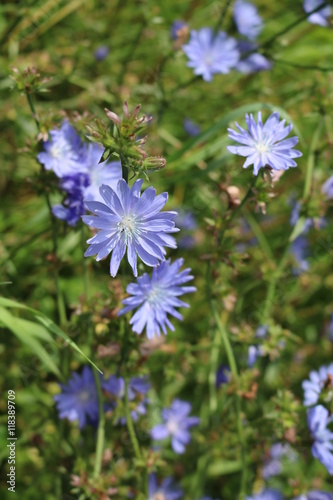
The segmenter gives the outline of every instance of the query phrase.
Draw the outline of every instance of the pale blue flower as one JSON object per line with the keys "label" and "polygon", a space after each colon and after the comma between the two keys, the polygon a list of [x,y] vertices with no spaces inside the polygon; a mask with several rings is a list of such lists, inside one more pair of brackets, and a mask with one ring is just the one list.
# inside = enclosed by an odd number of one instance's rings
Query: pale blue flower
{"label": "pale blue flower", "polygon": [[172,263],[172,265],[170,259],[161,263],[159,267],[153,268],[151,279],[147,273],[137,279],[137,283],[132,283],[127,286],[127,292],[130,296],[122,301],[125,307],[117,314],[122,315],[134,309],[139,308],[131,318],[130,323],[134,332],[141,334],[145,327],[148,339],[161,335],[161,330],[165,335],[167,332],[167,327],[174,331],[174,327],[168,318],[168,314],[182,321],[183,317],[176,308],[190,306],[179,299],[180,295],[196,291],[196,288],[192,286],[184,286],[184,284],[193,279],[189,268],[179,272],[180,268],[183,265],[184,259],[178,259]]}
{"label": "pale blue flower", "polygon": [[51,130],[49,133],[50,139],[44,142],[43,145],[44,151],[40,152],[37,156],[38,161],[42,164],[46,170],[53,170],[56,175],[61,178],[62,177],[79,173],[83,171],[83,166],[85,162],[86,146],[82,141],[72,125],[71,126],[67,120],[65,120],[59,129]]}
{"label": "pale blue flower", "polygon": [[185,131],[189,136],[194,137],[200,134],[201,130],[201,127],[188,118],[185,118],[183,122],[183,127]]}
{"label": "pale blue flower", "polygon": [[188,25],[185,21],[181,20],[175,20],[171,26],[170,31],[170,36],[172,40],[177,40],[182,32],[183,31],[188,30]]}
{"label": "pale blue flower", "polygon": [[103,61],[107,56],[109,52],[109,48],[105,45],[102,45],[97,48],[94,53],[94,56],[97,61]]}
{"label": "pale blue flower", "polygon": [[85,366],[82,371],[81,375],[76,372],[72,372],[72,377],[68,380],[67,384],[60,384],[62,392],[53,397],[61,420],[65,418],[71,421],[79,420],[78,421],[80,429],[89,424],[96,425],[99,418],[99,411],[97,391],[94,376],[90,367]]}
{"label": "pale blue flower", "polygon": [[121,261],[127,249],[127,258],[135,276],[137,276],[137,254],[146,265],[153,267],[158,265],[159,261],[165,261],[165,247],[176,248],[176,243],[173,237],[168,234],[178,231],[175,227],[174,219],[177,212],[160,212],[168,198],[167,192],[156,196],[156,190],[150,187],[140,195],[143,180],[137,180],[130,189],[125,180],[120,179],[115,190],[106,185],[100,186],[100,193],[105,203],[90,201],[86,202],[87,208],[96,216],[82,216],[83,221],[89,226],[101,230],[86,242],[91,245],[85,253],[86,257],[97,255],[96,260],[99,261],[112,252],[110,267],[111,276],[116,276]]}
{"label": "pale blue flower", "polygon": [[271,69],[272,63],[265,57],[261,54],[257,52],[253,52],[256,48],[256,44],[245,40],[238,41],[238,48],[241,55],[241,59],[236,66],[235,70],[236,69],[242,73],[246,74],[258,72]]}
{"label": "pale blue flower", "polygon": [[169,477],[165,478],[159,486],[158,482],[157,477],[155,473],[149,474],[148,483],[148,500],[177,500],[183,498],[183,492],[178,486],[174,485],[173,478]]}
{"label": "pale blue flower", "polygon": [[333,401],[333,362],[329,365],[320,367],[318,371],[312,370],[309,375],[309,380],[302,381],[302,385],[304,392],[304,406],[310,406],[315,405],[318,401],[321,395],[323,390],[326,389],[325,399],[329,402]]}
{"label": "pale blue flower", "polygon": [[242,0],[236,0],[233,13],[235,23],[237,27],[238,32],[243,35],[252,40],[256,38],[260,33],[263,27],[262,23],[262,19],[258,13],[256,6],[249,2]]}
{"label": "pale blue flower", "polygon": [[229,138],[241,144],[240,146],[227,146],[229,152],[242,156],[247,157],[243,167],[244,169],[253,164],[254,168],[254,175],[258,175],[259,169],[268,166],[275,170],[286,170],[290,167],[296,167],[297,165],[293,158],[302,156],[302,153],[292,148],[297,144],[298,140],[297,136],[285,139],[292,129],[292,124],[285,127],[285,120],[279,121],[279,115],[276,111],[268,118],[265,124],[262,123],[261,112],[258,112],[257,124],[252,115],[245,114],[248,132],[236,123],[239,133],[232,129],[228,129],[229,134]]}
{"label": "pale blue flower", "polygon": [[162,410],[162,418],[165,423],[155,425],[151,431],[151,435],[154,440],[163,440],[171,436],[171,442],[173,450],[178,454],[181,454],[185,452],[186,445],[190,443],[191,439],[190,428],[199,424],[201,420],[197,417],[192,417],[188,416],[192,408],[190,403],[177,399],[175,399],[172,403],[170,408]]}
{"label": "pale blue flower", "polygon": [[321,405],[317,405],[309,410],[307,415],[308,425],[310,431],[314,440],[311,450],[312,451],[312,455],[322,463],[330,474],[333,474],[333,433],[326,427],[332,423],[333,418],[329,413],[327,409]]}
{"label": "pale blue flower", "polygon": [[87,149],[86,157],[85,158],[86,168],[85,172],[88,177],[88,186],[83,191],[83,195],[84,201],[99,201],[103,202],[103,199],[100,193],[99,188],[103,185],[109,186],[115,190],[118,182],[122,177],[121,161],[114,161],[112,162],[106,161],[99,163],[104,150],[98,143],[89,143]]}
{"label": "pale blue flower", "polygon": [[333,176],[330,176],[323,185],[321,190],[323,194],[325,194],[327,199],[332,200],[333,198]]}
{"label": "pale blue flower", "polygon": [[[330,5],[325,5],[322,9],[312,14],[308,17],[308,21],[313,24],[317,24],[323,26],[328,26],[328,19],[332,13],[332,9]],[[327,3],[323,0],[305,0],[303,4],[304,11],[307,13],[312,11],[321,5]]]}
{"label": "pale blue flower", "polygon": [[229,73],[232,68],[235,67],[239,59],[239,53],[236,40],[227,36],[226,32],[219,32],[215,35],[213,29],[209,28],[203,28],[198,31],[191,31],[191,37],[188,44],[184,45],[183,49],[189,60],[187,66],[194,69],[194,74],[202,76],[205,81],[211,81],[214,74],[220,73],[224,74]]}
{"label": "pale blue flower", "polygon": [[293,268],[293,272],[295,275],[299,275],[309,270],[310,264],[307,259],[309,246],[308,241],[304,236],[300,236],[294,240],[291,245],[290,250],[294,258],[297,266]]}
{"label": "pale blue flower", "polygon": [[270,478],[280,474],[282,471],[282,460],[285,456],[290,462],[296,461],[296,455],[288,444],[276,443],[271,446],[268,458],[266,459],[262,469],[262,477],[266,480]]}

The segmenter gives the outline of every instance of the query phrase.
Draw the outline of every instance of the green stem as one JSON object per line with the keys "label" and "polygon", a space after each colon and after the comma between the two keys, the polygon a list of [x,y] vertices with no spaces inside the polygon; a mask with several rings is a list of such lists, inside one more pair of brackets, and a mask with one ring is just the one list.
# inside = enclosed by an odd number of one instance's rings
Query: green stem
{"label": "green stem", "polygon": [[126,379],[125,394],[124,398],[125,400],[125,412],[127,427],[128,430],[135,455],[138,460],[142,460],[142,456],[138,441],[136,435],[130,411],[128,397],[127,389],[128,387],[128,382]]}
{"label": "green stem", "polygon": [[262,249],[262,250],[269,260],[273,260],[274,258],[271,248],[265,235],[259,224],[253,215],[249,213],[246,218],[252,231],[257,239]]}
{"label": "green stem", "polygon": [[[241,480],[239,500],[245,499],[247,478],[246,445],[243,430],[243,426],[241,416],[241,397],[236,393],[236,408],[237,428],[238,436],[241,447],[241,455],[242,465]],[[211,304],[212,313],[215,320],[218,331],[224,345],[229,365],[235,382],[238,383],[239,379],[238,369],[233,351],[226,329],[219,316],[215,302],[212,299]]]}
{"label": "green stem", "polygon": [[32,94],[26,93],[27,98],[31,112],[36,124],[38,130],[40,130],[40,126],[39,121],[38,121],[36,112],[34,103],[34,99]]}
{"label": "green stem", "polygon": [[222,26],[229,7],[233,1],[234,0],[227,0],[224,6],[221,11],[220,16],[215,27],[214,31],[215,35],[216,35]]}
{"label": "green stem", "polygon": [[209,384],[210,392],[210,397],[209,401],[210,407],[210,414],[212,415],[216,412],[217,408],[217,397],[216,378],[216,374],[218,367],[219,355],[221,344],[221,337],[220,330],[216,329],[211,351],[210,362]]}
{"label": "green stem", "polygon": [[102,467],[102,463],[104,447],[105,435],[105,417],[103,403],[103,396],[102,392],[100,374],[93,367],[93,372],[97,390],[99,410],[99,420],[97,433],[97,437],[95,459],[95,463],[93,475],[96,478],[100,476]]}
{"label": "green stem", "polygon": [[320,120],[316,129],[313,136],[310,147],[309,155],[307,163],[306,174],[303,194],[303,198],[307,198],[310,194],[314,167],[315,163],[315,154],[321,134],[322,129],[324,125],[324,118],[321,116]]}

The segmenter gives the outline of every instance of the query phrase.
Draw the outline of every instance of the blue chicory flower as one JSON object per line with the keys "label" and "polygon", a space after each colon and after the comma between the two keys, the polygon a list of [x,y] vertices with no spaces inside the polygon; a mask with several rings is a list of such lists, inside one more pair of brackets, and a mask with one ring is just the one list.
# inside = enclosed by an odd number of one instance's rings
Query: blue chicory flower
{"label": "blue chicory flower", "polygon": [[185,131],[189,136],[194,137],[200,134],[201,130],[201,127],[195,123],[190,119],[186,118],[183,122],[183,127]]}
{"label": "blue chicory flower", "polygon": [[202,76],[205,81],[209,82],[213,79],[213,75],[218,73],[227,74],[238,63],[239,57],[239,53],[236,40],[227,36],[226,32],[219,32],[215,35],[213,29],[209,28],[203,28],[198,31],[192,30],[190,39],[188,44],[184,45],[183,49],[189,60],[187,66],[194,69],[194,74]]}
{"label": "blue chicory flower", "polygon": [[279,115],[276,111],[268,118],[265,124],[262,123],[261,112],[258,112],[257,124],[252,115],[245,114],[248,132],[236,123],[239,133],[232,129],[228,129],[229,134],[229,138],[241,144],[240,146],[227,146],[229,152],[242,156],[247,157],[243,167],[244,169],[253,164],[254,168],[254,175],[258,175],[259,169],[269,165],[274,170],[286,170],[290,167],[296,167],[297,165],[293,158],[302,156],[302,153],[292,148],[297,144],[298,140],[297,136],[285,139],[292,129],[292,124],[285,127],[285,120],[279,121]]}
{"label": "blue chicory flower", "polygon": [[326,492],[322,491],[314,490],[304,494],[303,494],[293,499],[294,500],[333,500],[333,493]]}
{"label": "blue chicory flower", "polygon": [[[313,24],[317,24],[323,26],[328,26],[328,19],[332,13],[332,9],[330,5],[325,5],[322,9],[312,14],[308,17],[308,21]],[[305,0],[303,4],[304,11],[307,13],[311,12],[322,4],[326,4],[324,0]]]}
{"label": "blue chicory flower", "polygon": [[[152,386],[146,377],[136,377],[131,379],[130,378],[127,388],[127,397],[130,402],[136,402],[135,408],[131,410],[131,416],[134,421],[138,420],[140,415],[146,415],[146,408],[149,401],[145,396]],[[112,375],[107,380],[103,381],[102,388],[108,393],[118,399],[123,399],[125,395],[125,382],[123,378]],[[126,417],[124,417],[119,420],[122,425],[126,425]]]}
{"label": "blue chicory flower", "polygon": [[59,130],[57,129],[49,131],[50,139],[44,142],[43,145],[44,151],[40,152],[37,156],[38,161],[42,164],[46,170],[53,170],[56,175],[60,178],[66,176],[75,174],[82,171],[82,166],[84,163],[86,152],[86,146],[82,141],[72,125],[65,119]]}
{"label": "blue chicory flower", "polygon": [[112,252],[110,267],[110,273],[114,278],[118,271],[120,263],[127,249],[127,258],[135,276],[137,276],[137,254],[146,265],[153,267],[158,265],[159,261],[165,261],[165,246],[176,249],[176,242],[168,233],[177,232],[174,221],[177,212],[160,212],[168,198],[167,192],[156,196],[155,188],[149,187],[140,195],[143,180],[137,180],[130,189],[125,180],[119,179],[116,190],[106,185],[100,186],[100,193],[105,203],[90,201],[86,202],[87,208],[96,216],[82,216],[84,223],[93,228],[101,230],[86,242],[90,245],[85,253],[86,257],[97,255],[96,260],[99,261]]}
{"label": "blue chicory flower", "polygon": [[[262,357],[265,354],[261,345],[251,345],[250,347],[249,345],[248,353],[247,364],[249,368],[252,368],[256,361],[258,357]],[[257,329],[255,333],[255,337],[258,338],[263,338],[267,335],[268,331],[268,326],[266,325],[260,325]]]}
{"label": "blue chicory flower", "polygon": [[218,369],[216,373],[216,387],[219,388],[222,384],[226,384],[229,382],[230,378],[230,370],[229,366],[222,364],[221,364]]}
{"label": "blue chicory flower", "polygon": [[307,259],[309,246],[308,241],[305,237],[300,236],[294,240],[291,245],[290,251],[294,258],[297,266],[293,270],[294,275],[299,275],[309,270],[310,264]]}
{"label": "blue chicory flower", "polygon": [[276,443],[271,446],[268,458],[266,459],[262,469],[262,477],[266,480],[270,478],[280,474],[282,471],[282,458],[287,457],[289,461],[296,461],[296,456],[289,445],[280,443]]}
{"label": "blue chicory flower", "polygon": [[326,408],[321,405],[317,405],[309,410],[307,414],[308,426],[313,438],[314,442],[311,449],[312,455],[322,463],[330,474],[333,474],[333,433],[326,427],[333,421],[333,417]]}
{"label": "blue chicory flower", "polygon": [[183,491],[178,487],[174,485],[173,478],[169,477],[164,479],[160,485],[158,485],[157,475],[153,473],[149,475],[148,482],[148,500],[177,500],[183,498]]}
{"label": "blue chicory flower", "polygon": [[193,231],[197,228],[197,223],[195,218],[192,212],[188,210],[184,210],[180,209],[176,218],[175,221],[176,226],[181,230],[181,232],[177,239],[178,247],[184,249],[192,249],[195,245],[195,240],[191,233]]}
{"label": "blue chicory flower", "polygon": [[251,496],[247,496],[246,495],[245,500],[283,500],[283,496],[282,495],[278,490],[274,489],[265,489],[258,493]]}
{"label": "blue chicory flower", "polygon": [[323,194],[325,194],[327,199],[332,200],[333,198],[333,176],[330,176],[323,185],[321,190]]}
{"label": "blue chicory flower", "polygon": [[99,163],[104,150],[103,147],[96,143],[90,143],[88,146],[85,160],[86,168],[84,171],[88,177],[88,186],[83,191],[83,197],[84,201],[97,201],[104,202],[99,189],[103,185],[109,186],[115,190],[118,182],[122,177],[121,161],[106,161]]}
{"label": "blue chicory flower", "polygon": [[85,366],[82,371],[81,375],[76,372],[72,372],[72,377],[68,380],[67,384],[59,384],[62,390],[60,394],[55,395],[54,397],[60,420],[65,418],[71,421],[78,420],[80,430],[88,424],[96,425],[99,418],[99,411],[97,391],[94,376],[90,367]]}
{"label": "blue chicory flower", "polygon": [[256,7],[252,3],[242,0],[236,0],[234,7],[233,15],[235,23],[237,27],[238,32],[242,35],[252,40],[256,38],[260,33],[263,27],[262,20],[260,16]]}
{"label": "blue chicory flower", "polygon": [[[301,234],[307,234],[312,227],[319,228],[323,228],[326,224],[324,217],[312,218],[309,217],[305,219]],[[295,226],[298,221],[300,217],[301,208],[302,206],[300,202],[296,202],[293,200],[291,200],[292,208],[291,214],[290,221],[291,226]]]}
{"label": "blue chicory flower", "polygon": [[175,20],[171,26],[170,31],[170,36],[172,40],[176,40],[180,37],[179,36],[184,29],[188,29],[188,25],[185,21],[181,20]]}
{"label": "blue chicory flower", "polygon": [[309,380],[302,381],[302,385],[304,392],[304,406],[310,406],[315,405],[318,401],[324,388],[328,391],[325,397],[328,398],[328,402],[333,401],[333,362],[329,365],[320,367],[318,371],[313,370],[309,373]]}
{"label": "blue chicory flower", "polygon": [[64,220],[71,226],[75,226],[85,211],[85,208],[83,198],[83,193],[89,183],[88,175],[84,173],[79,173],[73,175],[65,176],[60,179],[60,187],[67,195],[63,205],[55,205],[51,208],[53,213],[59,220]]}
{"label": "blue chicory flower", "polygon": [[258,72],[271,69],[272,63],[265,57],[261,53],[253,52],[256,48],[256,45],[254,43],[244,40],[238,41],[238,49],[241,56],[240,60],[236,66],[235,69],[242,73],[247,74]]}
{"label": "blue chicory flower", "polygon": [[94,53],[94,56],[97,61],[103,61],[107,56],[109,52],[109,47],[105,45],[102,45],[97,48]]}
{"label": "blue chicory flower", "polygon": [[166,336],[167,332],[167,327],[174,331],[174,328],[167,315],[173,316],[181,321],[184,317],[175,309],[179,307],[190,307],[178,298],[180,296],[186,293],[196,292],[196,288],[192,286],[182,286],[194,278],[189,274],[191,270],[188,268],[180,272],[179,270],[185,260],[181,259],[176,260],[171,264],[170,259],[161,263],[159,267],[153,268],[151,279],[147,273],[137,279],[137,283],[132,283],[127,286],[127,294],[132,295],[121,302],[125,306],[117,315],[122,315],[134,309],[139,308],[133,316],[130,321],[133,331],[140,334],[146,326],[147,337],[150,339],[155,335],[160,336],[162,331]]}
{"label": "blue chicory flower", "polygon": [[151,431],[151,437],[155,440],[163,440],[171,436],[171,442],[173,450],[178,454],[184,453],[186,446],[191,440],[190,428],[199,424],[201,420],[197,417],[190,417],[188,416],[192,408],[190,403],[177,399],[175,399],[172,403],[170,408],[162,410],[162,418],[165,423],[155,425]]}

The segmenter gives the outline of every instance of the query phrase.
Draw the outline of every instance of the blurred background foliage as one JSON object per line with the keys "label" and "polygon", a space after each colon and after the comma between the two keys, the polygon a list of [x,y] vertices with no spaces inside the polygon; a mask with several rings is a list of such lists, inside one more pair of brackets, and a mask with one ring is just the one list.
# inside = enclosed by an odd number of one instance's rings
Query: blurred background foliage
{"label": "blurred background foliage", "polygon": [[[227,75],[216,75],[211,84],[194,77],[183,52],[170,40],[170,27],[175,19],[184,19],[192,29],[216,25],[226,1],[155,1],[33,0],[21,2],[2,2],[0,9],[0,127],[1,131],[0,222],[0,269],[1,295],[37,310],[53,321],[107,374],[114,373],[119,364],[122,335],[120,320],[115,317],[128,280],[125,276],[112,280],[108,273],[108,260],[98,263],[88,259],[89,297],[84,295],[82,227],[73,229],[57,222],[57,256],[52,241],[52,228],[43,192],[47,188],[53,201],[59,198],[52,174],[47,185],[43,184],[36,156],[38,150],[37,129],[24,93],[17,91],[10,75],[12,65],[20,70],[34,65],[43,77],[51,77],[45,85],[48,92],[37,94],[36,111],[45,134],[67,115],[83,135],[91,117],[104,117],[104,107],[120,112],[124,98],[133,106],[140,102],[144,113],[154,116],[149,129],[148,151],[168,159],[165,170],[150,175],[150,181],[158,191],[169,191],[168,209],[190,210],[196,218],[195,246],[170,252],[171,257],[183,257],[193,271],[197,293],[187,299],[191,307],[159,346],[150,347],[145,336],[131,335],[130,374],[149,374],[152,382],[150,413],[140,424],[139,442],[149,450],[149,431],[159,409],[176,397],[192,401],[193,413],[203,420],[186,455],[178,457],[166,449],[154,460],[161,476],[173,475],[181,484],[190,500],[205,493],[232,500],[238,490],[240,463],[234,410],[229,395],[241,390],[249,466],[249,492],[262,484],[260,470],[265,452],[275,440],[287,440],[296,450],[299,460],[288,464],[282,476],[271,481],[289,497],[307,488],[332,489],[333,484],[322,465],[312,459],[300,384],[311,369],[332,361],[332,343],[328,333],[333,307],[332,232],[332,209],[323,198],[320,185],[332,174],[333,122],[332,30],[302,22],[275,39],[275,35],[305,15],[300,1],[255,2],[265,23],[259,42],[263,54],[274,62],[270,71],[246,75],[233,71]],[[85,359],[31,312],[1,304],[0,360],[2,373],[1,427],[2,443],[7,431],[6,390],[15,389],[17,405],[17,494],[23,499],[101,498],[108,487],[120,488],[114,498],[125,498],[140,472],[131,465],[132,455],[125,428],[114,427],[115,415],[108,416],[106,445],[110,455],[105,457],[103,473],[94,493],[81,489],[81,497],[71,489],[71,474],[90,475],[94,460],[95,430],[87,427],[81,434],[77,427],[58,419],[52,397],[59,390],[57,385],[85,363]],[[236,120],[243,125],[245,112],[262,110],[266,118],[275,109],[293,125],[303,155],[296,168],[287,171],[273,188],[262,177],[240,218],[229,225],[221,247],[215,238],[234,209],[227,195],[227,186],[236,186],[243,199],[254,176],[250,170],[242,170],[242,160],[227,153],[227,128]],[[292,229],[289,223],[292,199],[302,201],[304,214],[319,218],[325,215],[326,225],[322,230],[310,229],[309,271],[295,276],[293,255],[289,254],[284,273],[279,278],[272,308],[270,358],[261,358],[255,368],[247,369],[247,348],[253,342],[267,288]],[[240,387],[218,388],[217,411],[211,415],[212,346],[216,328],[209,304],[212,296],[217,302],[232,339],[241,374]],[[185,118],[193,120],[203,132],[190,139],[182,127]],[[311,193],[304,198],[305,174],[309,160],[314,162]],[[230,6],[222,23],[229,35],[236,35]],[[7,449],[1,448],[3,498],[8,498],[5,483]],[[101,46],[108,47],[108,55],[100,62],[93,53]],[[101,357],[100,347],[113,344],[109,357]],[[218,361],[226,363],[225,351],[219,346]],[[58,300],[54,276],[59,275]]]}

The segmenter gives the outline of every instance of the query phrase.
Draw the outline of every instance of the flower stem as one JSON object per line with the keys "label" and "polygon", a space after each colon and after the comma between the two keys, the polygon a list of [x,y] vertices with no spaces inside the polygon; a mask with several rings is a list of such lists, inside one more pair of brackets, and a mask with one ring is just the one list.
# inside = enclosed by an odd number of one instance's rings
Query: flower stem
{"label": "flower stem", "polygon": [[100,374],[93,367],[93,372],[97,390],[99,410],[99,420],[97,433],[97,437],[95,459],[95,464],[94,469],[93,476],[97,478],[100,475],[102,467],[102,461],[104,448],[105,434],[105,417],[103,403],[103,396],[102,392]]}
{"label": "flower stem", "polygon": [[127,390],[128,386],[128,382],[126,379],[125,394],[124,398],[125,402],[125,412],[127,428],[128,430],[135,455],[138,460],[142,460],[142,456],[138,441],[136,435],[129,407],[128,395]]}
{"label": "flower stem", "polygon": [[[225,327],[221,320],[217,310],[216,304],[214,300],[211,300],[211,305],[212,313],[216,323],[217,329],[224,345],[229,365],[235,382],[238,383],[239,379],[238,369],[232,347]],[[238,436],[241,447],[241,454],[242,466],[241,481],[239,499],[241,500],[245,498],[246,491],[247,477],[246,447],[246,445],[243,430],[243,426],[241,416],[241,399],[240,395],[236,394],[236,408],[237,428]]]}

